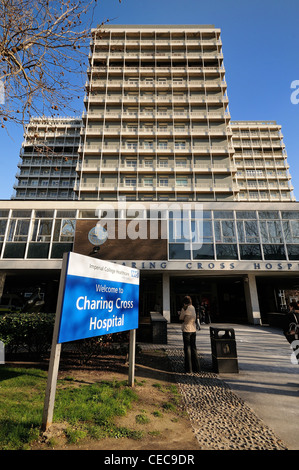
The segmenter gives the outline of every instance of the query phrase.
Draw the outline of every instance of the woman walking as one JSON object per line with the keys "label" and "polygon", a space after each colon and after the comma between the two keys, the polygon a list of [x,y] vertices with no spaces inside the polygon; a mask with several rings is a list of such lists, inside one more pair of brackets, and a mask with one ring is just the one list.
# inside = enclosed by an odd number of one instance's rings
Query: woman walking
{"label": "woman walking", "polygon": [[183,321],[182,327],[184,348],[185,372],[187,373],[200,371],[200,365],[197,353],[196,344],[196,322],[197,322],[195,309],[192,303],[191,297],[187,296],[183,298],[183,307],[180,313],[179,319]]}

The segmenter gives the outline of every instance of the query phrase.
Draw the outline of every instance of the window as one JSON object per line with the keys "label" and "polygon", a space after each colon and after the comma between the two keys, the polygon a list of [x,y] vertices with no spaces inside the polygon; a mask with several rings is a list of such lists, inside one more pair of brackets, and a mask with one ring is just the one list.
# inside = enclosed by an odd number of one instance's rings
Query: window
{"label": "window", "polygon": [[193,259],[203,259],[201,260],[210,259],[214,259],[215,257],[214,252],[214,248],[212,244],[203,244],[201,248],[199,249],[193,250]]}
{"label": "window", "polygon": [[232,244],[217,244],[216,247],[216,251],[217,259],[221,260],[228,259],[238,259],[237,246],[238,245]]}
{"label": "window", "polygon": [[185,248],[185,244],[181,244],[177,243],[179,244],[169,244],[169,259],[189,259],[191,258],[191,254],[190,250]]}
{"label": "window", "polygon": [[30,221],[29,219],[12,219],[9,225],[8,236],[7,240],[9,241],[18,242],[27,241]]}
{"label": "window", "polygon": [[261,260],[262,258],[261,250],[260,245],[252,244],[241,245],[243,244],[239,245],[240,253],[240,259],[243,260]]}
{"label": "window", "polygon": [[159,181],[159,185],[162,187],[167,187],[168,185],[168,178],[166,177],[160,177]]}
{"label": "window", "polygon": [[126,178],[125,181],[125,185],[128,186],[132,187],[136,186],[136,178]]}
{"label": "window", "polygon": [[186,177],[178,177],[177,176],[176,181],[177,186],[187,186],[188,184],[188,178]]}
{"label": "window", "polygon": [[185,159],[180,159],[176,160],[176,165],[181,168],[185,168],[187,165],[187,160]]}
{"label": "window", "polygon": [[137,164],[137,160],[135,159],[127,159],[125,162],[127,167],[134,168],[136,168]]}
{"label": "window", "polygon": [[0,241],[3,241],[4,239],[5,233],[7,222],[7,220],[5,219],[0,219]]}
{"label": "window", "polygon": [[137,141],[130,141],[126,142],[126,148],[128,149],[137,150]]}
{"label": "window", "polygon": [[222,242],[231,243],[236,241],[235,228],[234,221],[225,220],[222,220],[218,221],[214,221],[215,239],[216,242]]}
{"label": "window", "polygon": [[153,141],[144,141],[143,145],[144,149],[153,149]]}
{"label": "window", "polygon": [[144,162],[144,166],[148,168],[153,166],[153,160],[151,159],[145,159]]}
{"label": "window", "polygon": [[286,259],[285,248],[284,250],[284,245],[274,244],[265,244],[264,246],[263,244],[264,258],[266,260],[282,260]]}
{"label": "window", "polygon": [[148,187],[152,187],[153,185],[153,178],[151,177],[145,177],[143,181],[143,185]]}
{"label": "window", "polygon": [[168,147],[168,142],[166,141],[159,141],[158,144],[158,149],[161,150],[166,150]]}
{"label": "window", "polygon": [[52,222],[54,221],[51,219],[44,219],[40,218],[42,219],[34,219],[33,224],[31,236],[31,241],[40,242],[49,242],[51,238]]}
{"label": "window", "polygon": [[278,221],[270,220],[272,221],[260,221],[260,226],[262,241],[264,243],[279,243],[283,242],[281,223]]}
{"label": "window", "polygon": [[253,220],[247,220],[243,221],[237,221],[237,226],[238,236],[239,242],[248,243],[254,243],[259,242],[259,237],[258,226],[257,221]]}
{"label": "window", "polygon": [[133,78],[129,77],[128,80],[129,84],[137,85],[138,84],[138,80],[137,78]]}
{"label": "window", "polygon": [[175,131],[184,131],[185,129],[185,128],[184,124],[177,124],[179,125],[175,125]]}
{"label": "window", "polygon": [[159,159],[159,167],[168,167],[168,159],[164,158],[166,159]]}
{"label": "window", "polygon": [[67,219],[61,218],[63,219],[56,219],[55,222],[53,241],[60,242],[68,242],[73,241],[74,236],[75,232],[75,228],[76,220],[72,219]]}
{"label": "window", "polygon": [[179,141],[175,142],[175,149],[178,150],[185,149],[186,147],[186,142],[184,141]]}
{"label": "window", "polygon": [[287,243],[299,243],[299,220],[290,220],[288,221],[283,221],[283,230],[285,239]]}

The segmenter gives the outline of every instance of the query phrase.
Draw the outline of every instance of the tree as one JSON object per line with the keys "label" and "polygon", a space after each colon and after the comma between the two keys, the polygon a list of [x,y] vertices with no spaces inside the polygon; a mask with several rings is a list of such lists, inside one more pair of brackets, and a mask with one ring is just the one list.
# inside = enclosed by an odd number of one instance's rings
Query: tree
{"label": "tree", "polygon": [[[13,121],[25,125],[29,120],[31,115],[48,115],[55,116],[57,112],[62,111],[64,115],[67,109],[73,109],[74,100],[82,97],[78,95],[83,90],[85,80],[87,52],[90,39],[90,32],[97,0],[0,0],[0,126],[5,127],[6,122]],[[4,94],[1,101],[1,90]]]}

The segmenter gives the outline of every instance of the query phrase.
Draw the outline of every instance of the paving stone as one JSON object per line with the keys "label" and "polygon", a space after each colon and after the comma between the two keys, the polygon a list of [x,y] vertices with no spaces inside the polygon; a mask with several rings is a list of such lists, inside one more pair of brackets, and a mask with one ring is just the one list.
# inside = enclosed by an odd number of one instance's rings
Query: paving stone
{"label": "paving stone", "polygon": [[200,357],[201,372],[188,374],[184,373],[184,357],[182,349],[165,348],[174,372],[177,385],[183,398],[188,415],[201,449],[210,450],[287,450],[286,446],[256,415],[243,400],[230,390],[229,386],[212,371],[212,365],[208,358]]}

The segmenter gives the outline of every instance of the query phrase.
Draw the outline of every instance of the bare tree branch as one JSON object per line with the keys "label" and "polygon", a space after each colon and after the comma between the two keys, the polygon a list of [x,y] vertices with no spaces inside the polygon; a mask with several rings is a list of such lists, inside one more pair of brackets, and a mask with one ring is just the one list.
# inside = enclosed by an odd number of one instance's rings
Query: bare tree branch
{"label": "bare tree branch", "polygon": [[72,104],[76,96],[82,93],[88,57],[87,50],[89,44],[94,11],[97,0],[0,0],[0,79],[4,87],[5,101],[0,106],[0,125],[5,128],[5,121],[13,121],[25,125],[29,120],[32,114],[43,115],[47,114],[54,116],[56,111],[74,110]]}

